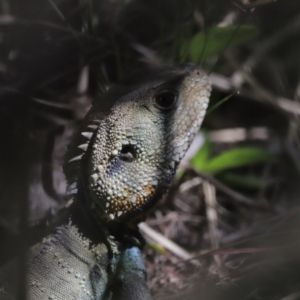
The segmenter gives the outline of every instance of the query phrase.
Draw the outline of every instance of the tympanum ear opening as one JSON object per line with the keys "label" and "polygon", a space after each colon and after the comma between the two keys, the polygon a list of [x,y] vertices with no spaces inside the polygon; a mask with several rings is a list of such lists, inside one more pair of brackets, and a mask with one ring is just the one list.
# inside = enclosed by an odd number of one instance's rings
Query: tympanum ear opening
{"label": "tympanum ear opening", "polygon": [[136,157],[136,152],[135,148],[131,145],[123,145],[119,156],[122,161],[128,162],[132,162]]}

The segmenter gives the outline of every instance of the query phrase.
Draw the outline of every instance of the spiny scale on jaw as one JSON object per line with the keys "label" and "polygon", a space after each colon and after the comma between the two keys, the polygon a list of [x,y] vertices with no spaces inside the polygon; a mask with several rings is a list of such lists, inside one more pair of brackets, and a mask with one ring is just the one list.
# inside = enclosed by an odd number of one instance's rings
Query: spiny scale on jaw
{"label": "spiny scale on jaw", "polygon": [[81,134],[88,139],[92,139],[91,138],[93,134],[92,132],[82,132]]}
{"label": "spiny scale on jaw", "polygon": [[[77,149],[83,151],[85,159],[79,162],[89,176],[79,176],[83,182],[83,186],[89,195],[91,210],[97,218],[110,220],[127,221],[139,214],[143,214],[163,196],[171,183],[177,167],[199,129],[207,107],[211,88],[208,78],[200,68],[191,64],[185,64],[176,66],[154,66],[126,79],[122,84],[118,85],[106,94],[108,98],[118,95],[112,104],[101,111],[101,105],[96,103],[87,116],[85,123],[77,140]],[[161,106],[161,100],[163,96],[159,98],[159,107],[156,103],[156,96],[161,93],[172,93],[177,96],[177,101],[165,111]],[[70,159],[71,164],[75,164],[78,158]],[[71,148],[69,152],[79,155]],[[106,100],[104,95],[102,100]]]}
{"label": "spiny scale on jaw", "polygon": [[81,155],[79,155],[69,160],[68,162],[80,161],[83,155],[82,153]]}

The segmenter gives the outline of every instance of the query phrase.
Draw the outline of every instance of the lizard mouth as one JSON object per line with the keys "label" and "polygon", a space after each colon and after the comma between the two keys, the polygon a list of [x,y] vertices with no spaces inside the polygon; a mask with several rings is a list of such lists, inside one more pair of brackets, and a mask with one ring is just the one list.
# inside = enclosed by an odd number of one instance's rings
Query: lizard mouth
{"label": "lizard mouth", "polygon": [[119,155],[120,160],[124,161],[125,162],[133,162],[135,160],[136,156],[136,149],[131,145],[123,145]]}

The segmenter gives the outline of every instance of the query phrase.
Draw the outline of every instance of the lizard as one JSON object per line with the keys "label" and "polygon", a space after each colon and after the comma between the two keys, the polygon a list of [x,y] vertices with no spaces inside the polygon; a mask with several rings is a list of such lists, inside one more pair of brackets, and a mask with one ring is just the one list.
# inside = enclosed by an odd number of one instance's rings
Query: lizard
{"label": "lizard", "polygon": [[[157,202],[166,195],[178,165],[189,147],[200,127],[207,108],[211,90],[211,86],[208,77],[200,67],[190,63],[174,65],[148,65],[134,69],[121,81],[95,100],[78,131],[74,136],[68,148],[65,158],[64,170],[69,186],[68,192],[73,202],[64,212],[51,233],[45,237],[43,241],[29,249],[27,264],[27,300],[49,299],[80,300],[152,299],[146,284],[146,271],[141,254],[143,240],[138,230],[137,224],[144,219]],[[0,300],[16,299],[16,261],[12,260],[0,269]]]}

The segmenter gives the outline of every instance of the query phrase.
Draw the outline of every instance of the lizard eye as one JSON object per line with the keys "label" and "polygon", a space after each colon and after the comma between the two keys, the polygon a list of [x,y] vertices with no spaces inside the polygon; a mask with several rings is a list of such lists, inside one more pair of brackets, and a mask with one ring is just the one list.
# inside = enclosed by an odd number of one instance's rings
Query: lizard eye
{"label": "lizard eye", "polygon": [[154,105],[163,110],[169,109],[173,106],[177,99],[177,94],[173,93],[175,92],[168,91],[164,91],[154,96]]}

